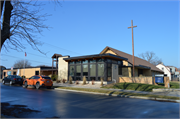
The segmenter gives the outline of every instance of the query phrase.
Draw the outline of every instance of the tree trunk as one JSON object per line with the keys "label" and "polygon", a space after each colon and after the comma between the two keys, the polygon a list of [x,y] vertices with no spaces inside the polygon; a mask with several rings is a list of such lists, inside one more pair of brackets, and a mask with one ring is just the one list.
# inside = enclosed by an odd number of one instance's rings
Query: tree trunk
{"label": "tree trunk", "polygon": [[[2,23],[3,26],[1,30],[1,46],[0,51],[2,47],[2,46],[6,39],[8,39],[10,34],[10,24],[11,12],[13,9],[13,5],[12,7],[11,1],[8,1],[6,0],[5,3],[4,15],[3,24]],[[2,6],[2,3],[1,4]]]}
{"label": "tree trunk", "polygon": [[4,1],[5,0],[2,0],[1,2],[0,0],[1,4],[1,14],[0,17],[2,14],[3,7]]}

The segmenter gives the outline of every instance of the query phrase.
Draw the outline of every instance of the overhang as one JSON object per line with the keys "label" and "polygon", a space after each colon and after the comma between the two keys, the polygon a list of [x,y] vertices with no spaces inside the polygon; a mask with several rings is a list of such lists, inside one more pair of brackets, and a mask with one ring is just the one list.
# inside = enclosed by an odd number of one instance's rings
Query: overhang
{"label": "overhang", "polygon": [[68,61],[82,60],[94,59],[103,58],[101,59],[108,58],[118,60],[126,60],[126,61],[129,59],[115,55],[108,53],[106,54],[102,54],[88,55],[75,57],[63,58],[63,60]]}

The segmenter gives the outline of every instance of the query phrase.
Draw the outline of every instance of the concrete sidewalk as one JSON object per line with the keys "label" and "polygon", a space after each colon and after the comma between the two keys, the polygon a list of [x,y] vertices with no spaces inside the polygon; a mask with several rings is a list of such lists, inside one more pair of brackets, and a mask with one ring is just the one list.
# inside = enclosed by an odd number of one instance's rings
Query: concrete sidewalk
{"label": "concrete sidewalk", "polygon": [[142,94],[147,94],[158,95],[169,96],[180,97],[180,91],[166,90],[158,92],[154,92],[140,91],[129,90],[119,89],[107,89],[101,88],[100,84],[94,84],[96,85],[88,84],[85,85],[79,84],[76,85],[76,84],[60,83],[53,82],[53,85],[56,86],[68,87],[83,88],[97,89],[106,90],[116,91],[125,92],[135,93]]}

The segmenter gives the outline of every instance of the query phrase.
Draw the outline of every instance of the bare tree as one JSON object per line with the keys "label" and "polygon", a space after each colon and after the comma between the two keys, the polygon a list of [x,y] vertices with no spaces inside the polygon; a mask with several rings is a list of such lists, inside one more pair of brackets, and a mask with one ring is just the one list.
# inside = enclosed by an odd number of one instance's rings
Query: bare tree
{"label": "bare tree", "polygon": [[138,56],[143,59],[146,60],[152,64],[155,65],[162,63],[162,60],[157,57],[154,52],[151,52],[147,51],[147,52],[139,54]]}
{"label": "bare tree", "polygon": [[[41,14],[42,8],[41,10],[41,6],[45,4],[43,4],[33,0],[24,0],[26,1],[18,0],[1,0],[1,44],[0,51],[2,47],[3,46],[8,52],[9,48],[12,49],[19,51],[23,51],[21,50],[26,48],[25,47],[22,43],[22,41],[26,41],[31,45],[33,49],[37,50],[42,53],[45,54],[44,52],[41,52],[37,46],[43,44],[35,38],[37,38],[36,35],[37,33],[41,34],[43,29],[49,28],[48,26],[43,24],[43,22],[48,15],[46,14]],[[56,3],[59,3],[58,0],[55,0]]]}
{"label": "bare tree", "polygon": [[[17,68],[23,68],[24,66],[24,60],[17,60],[14,64],[14,66],[12,67]],[[25,60],[25,67],[31,67],[31,63],[27,60]]]}

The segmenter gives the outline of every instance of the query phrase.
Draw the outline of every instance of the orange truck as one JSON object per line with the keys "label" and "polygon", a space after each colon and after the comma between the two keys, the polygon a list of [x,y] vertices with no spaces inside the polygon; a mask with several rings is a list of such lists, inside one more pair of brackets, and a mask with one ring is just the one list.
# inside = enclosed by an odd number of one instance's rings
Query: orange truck
{"label": "orange truck", "polygon": [[46,88],[51,89],[52,85],[53,87],[53,82],[50,77],[42,75],[37,75],[33,76],[25,80],[24,81],[23,83],[25,88],[27,88],[29,86],[33,86],[37,89],[39,89],[41,87],[48,87]]}

